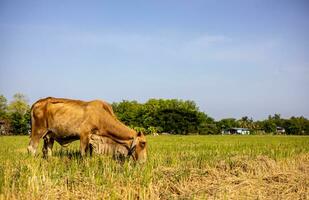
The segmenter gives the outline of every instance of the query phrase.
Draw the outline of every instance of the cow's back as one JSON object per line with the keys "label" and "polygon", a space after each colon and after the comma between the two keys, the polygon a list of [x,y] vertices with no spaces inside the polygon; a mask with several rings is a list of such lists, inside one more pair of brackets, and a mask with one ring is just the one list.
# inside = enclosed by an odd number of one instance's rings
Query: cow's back
{"label": "cow's back", "polygon": [[92,107],[98,110],[102,110],[100,111],[105,112],[111,116],[115,118],[116,118],[116,117],[113,111],[112,106],[108,103],[104,101],[100,100],[96,100],[88,102],[88,107]]}
{"label": "cow's back", "polygon": [[100,100],[96,100],[88,102],[77,100],[73,100],[69,99],[48,97],[48,98],[38,100],[32,107],[31,111],[32,115],[33,126],[47,129],[44,131],[52,131],[55,137],[68,136],[79,136],[80,132],[86,129],[90,130],[96,126],[99,122],[102,117],[106,118],[110,118],[116,119],[111,106],[107,103]]}
{"label": "cow's back", "polygon": [[48,97],[49,98],[41,99],[33,104],[31,111],[32,129],[36,129],[40,131],[31,131],[34,132],[40,132],[44,132],[46,133],[50,131],[56,136],[70,136],[71,134],[76,135],[79,130],[78,130],[81,125],[85,119],[85,109],[86,103],[81,101],[56,98]]}
{"label": "cow's back", "polygon": [[86,106],[86,102],[81,101],[77,100],[64,99],[60,98],[46,97],[48,98],[41,99],[36,102],[32,105],[31,112],[33,118],[38,119],[42,119],[49,120],[49,118],[54,118],[54,117],[68,113],[69,114],[74,114],[82,113],[83,108]]}

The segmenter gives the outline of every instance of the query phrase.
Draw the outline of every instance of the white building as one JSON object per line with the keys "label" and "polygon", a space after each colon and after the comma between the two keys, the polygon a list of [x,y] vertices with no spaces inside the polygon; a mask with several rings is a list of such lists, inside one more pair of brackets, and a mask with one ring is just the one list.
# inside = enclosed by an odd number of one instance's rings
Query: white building
{"label": "white building", "polygon": [[248,135],[250,134],[250,130],[246,128],[232,128],[228,129],[224,130],[223,129],[222,134],[237,134],[244,135]]}

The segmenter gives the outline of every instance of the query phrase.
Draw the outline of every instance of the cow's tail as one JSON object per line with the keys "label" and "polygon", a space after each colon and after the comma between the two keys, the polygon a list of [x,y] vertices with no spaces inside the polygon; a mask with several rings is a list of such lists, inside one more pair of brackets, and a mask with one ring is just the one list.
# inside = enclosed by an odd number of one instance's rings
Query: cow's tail
{"label": "cow's tail", "polygon": [[30,111],[30,131],[29,138],[31,138],[33,130],[33,125],[34,121],[33,117],[34,119],[33,112],[34,104],[33,104]]}
{"label": "cow's tail", "polygon": [[42,100],[39,100],[34,103],[33,104],[31,107],[30,112],[30,124],[31,128],[29,136],[31,139],[31,137],[33,133],[34,125],[35,121],[34,114],[34,110],[37,106],[38,103],[42,102]]}

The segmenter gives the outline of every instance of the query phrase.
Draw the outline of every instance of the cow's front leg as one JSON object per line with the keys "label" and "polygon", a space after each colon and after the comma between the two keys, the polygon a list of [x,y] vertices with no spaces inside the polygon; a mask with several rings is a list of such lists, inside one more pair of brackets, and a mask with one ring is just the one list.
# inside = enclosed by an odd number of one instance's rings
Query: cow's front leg
{"label": "cow's front leg", "polygon": [[44,139],[44,143],[42,151],[43,151],[43,157],[46,158],[49,156],[52,156],[52,150],[54,142],[54,139],[52,138],[48,135],[47,135],[42,139]]}
{"label": "cow's front leg", "polygon": [[93,153],[93,146],[89,144],[88,143],[89,154],[90,152],[90,157],[92,157]]}
{"label": "cow's front leg", "polygon": [[87,153],[89,141],[89,139],[87,135],[88,134],[84,134],[86,135],[80,136],[80,152],[82,157],[84,157]]}

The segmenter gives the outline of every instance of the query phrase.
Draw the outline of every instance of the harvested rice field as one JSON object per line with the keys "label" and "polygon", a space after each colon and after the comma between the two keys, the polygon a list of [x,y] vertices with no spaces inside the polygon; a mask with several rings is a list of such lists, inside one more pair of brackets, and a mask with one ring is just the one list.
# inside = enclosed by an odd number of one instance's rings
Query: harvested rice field
{"label": "harvested rice field", "polygon": [[[166,135],[157,137],[147,136],[148,154],[148,161],[142,165],[135,164],[129,160],[121,163],[108,156],[97,155],[81,158],[79,152],[79,142],[74,142],[68,147],[64,148],[56,144],[53,151],[53,156],[43,160],[41,151],[36,157],[29,156],[26,151],[29,140],[28,136],[0,136],[0,199],[124,199],[292,199],[309,199],[309,137],[301,136],[205,136],[182,136]],[[39,148],[42,149],[42,140]]]}

